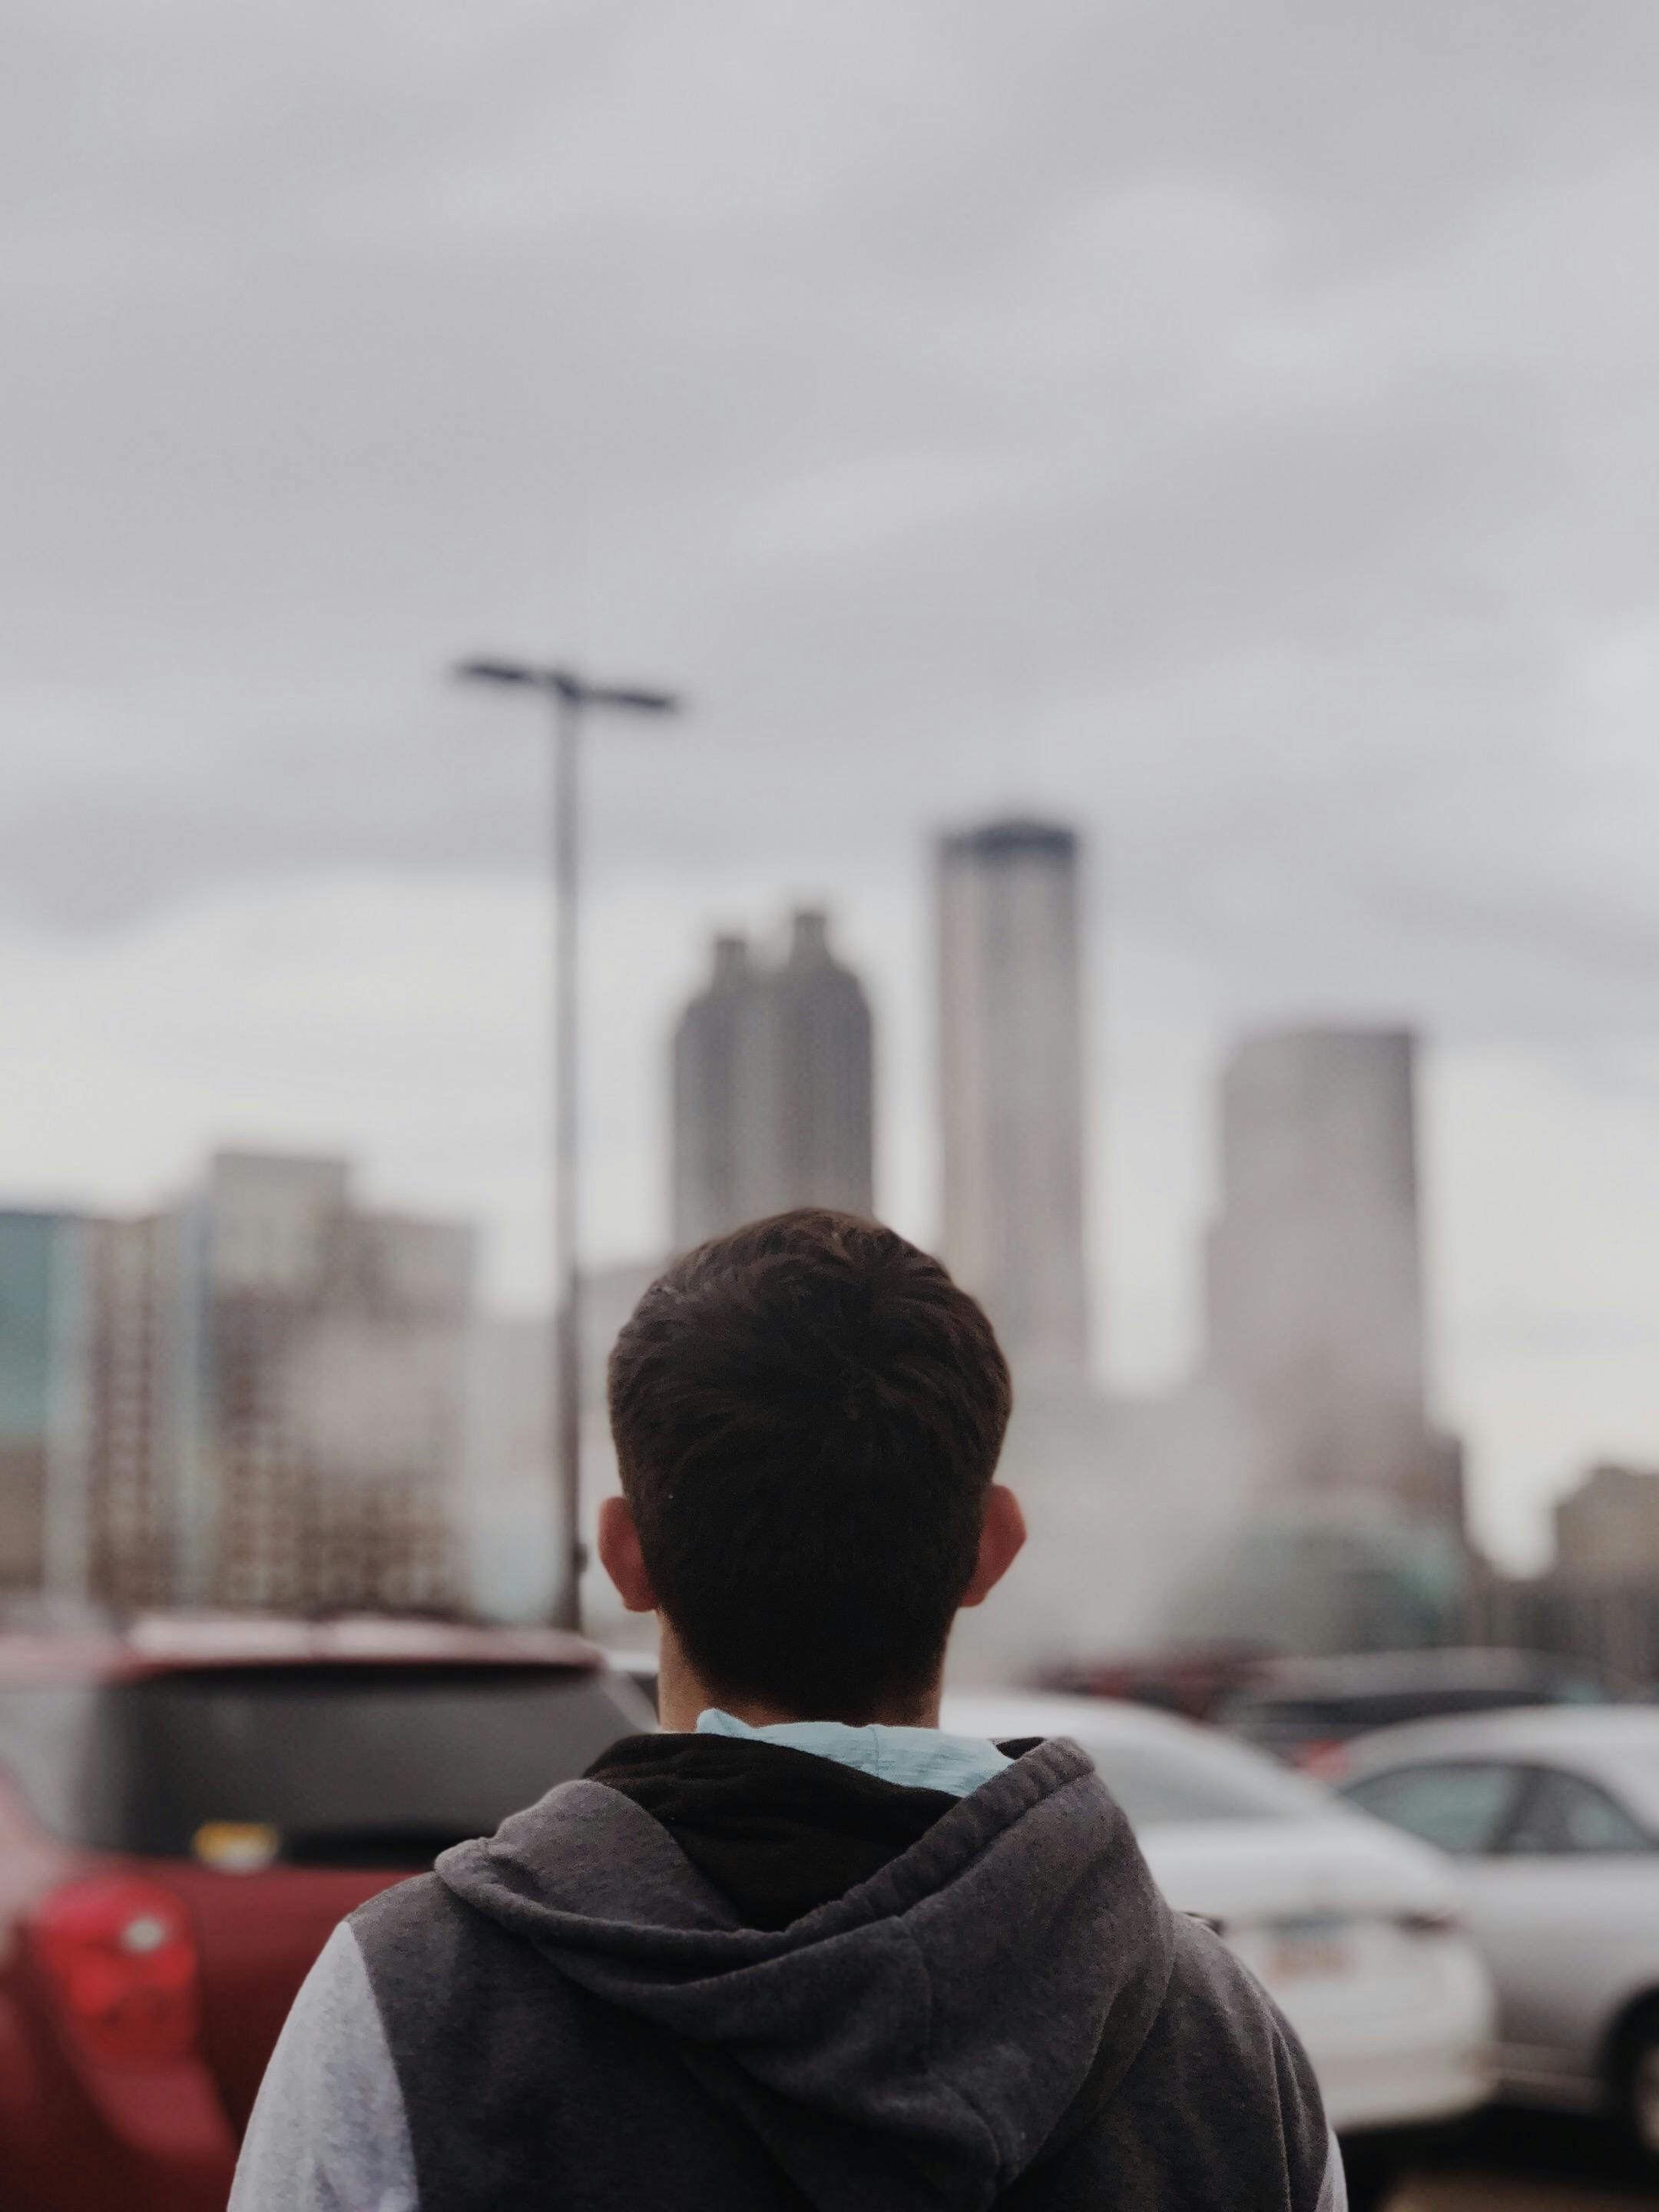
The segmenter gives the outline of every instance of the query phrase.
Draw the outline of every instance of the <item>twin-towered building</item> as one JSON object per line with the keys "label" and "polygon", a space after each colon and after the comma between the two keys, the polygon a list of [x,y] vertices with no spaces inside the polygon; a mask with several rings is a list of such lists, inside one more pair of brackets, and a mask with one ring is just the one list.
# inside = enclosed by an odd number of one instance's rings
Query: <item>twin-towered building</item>
{"label": "twin-towered building", "polygon": [[672,1234],[675,1249],[683,1250],[744,1224],[798,1206],[821,1205],[867,1216],[873,1209],[873,1070],[871,1012],[862,985],[830,951],[826,915],[813,908],[794,914],[787,952],[781,963],[768,960],[739,935],[716,939],[711,980],[681,1015],[673,1045]]}

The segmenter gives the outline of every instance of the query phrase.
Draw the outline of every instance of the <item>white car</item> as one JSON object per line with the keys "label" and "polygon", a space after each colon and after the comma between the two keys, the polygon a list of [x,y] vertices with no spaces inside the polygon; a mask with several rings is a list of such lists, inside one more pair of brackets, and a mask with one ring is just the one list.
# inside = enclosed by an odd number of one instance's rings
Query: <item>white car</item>
{"label": "white car", "polygon": [[1622,2114],[1647,2152],[1659,2158],[1659,1708],[1540,1708],[1393,1728],[1346,1747],[1344,1795],[1367,1811],[1455,1855],[1466,1919],[1493,1973],[1499,2001],[1498,2068],[1507,2100]]}
{"label": "white car", "polygon": [[1356,1815],[1320,1786],[1219,1734],[1142,1707],[1079,1698],[964,1692],[945,1696],[941,1724],[952,1731],[1006,1741],[1060,1735],[1085,1750],[1128,1819],[1159,1884],[1176,1908],[1210,1922],[1265,1984],[1297,2029],[1314,2065],[1333,2126],[1345,2136],[1444,2121],[1485,2102],[1492,2092],[1492,1990],[1479,1956],[1458,1924],[1453,1869],[1440,1853]]}

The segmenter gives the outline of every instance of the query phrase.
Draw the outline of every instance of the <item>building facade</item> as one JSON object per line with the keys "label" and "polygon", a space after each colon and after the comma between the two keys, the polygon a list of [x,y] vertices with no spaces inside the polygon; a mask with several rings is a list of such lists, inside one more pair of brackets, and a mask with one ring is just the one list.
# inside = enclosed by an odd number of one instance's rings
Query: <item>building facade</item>
{"label": "building facade", "polygon": [[1088,1300],[1085,1252],[1084,1076],[1078,837],[1069,828],[1007,820],[943,838],[938,854],[943,1252],[957,1279],[984,1302],[1016,1370],[1028,1376],[1082,1377],[1088,1365]]}
{"label": "building facade", "polygon": [[216,1158],[201,1188],[154,1216],[124,1218],[0,1215],[0,1584],[128,1611],[167,1605],[245,1606],[305,1612],[361,1607],[450,1609],[464,1595],[465,1564],[459,1526],[466,1448],[468,1340],[472,1322],[472,1233],[463,1225],[366,1211],[355,1204],[345,1161],[228,1152]]}
{"label": "building facade", "polygon": [[179,1540],[189,1475],[200,1447],[194,1399],[194,1282],[186,1264],[187,1215],[170,1211],[134,1218],[89,1218],[86,1223],[88,1453],[78,1591],[124,1612],[161,1606],[181,1598],[189,1584],[189,1555]]}
{"label": "building facade", "polygon": [[1574,1580],[1613,1583],[1647,1580],[1659,1589],[1659,1474],[1613,1464],[1601,1464],[1591,1468],[1577,1486],[1555,1506],[1556,1559],[1558,1572]]}
{"label": "building facade", "polygon": [[459,1601],[462,1577],[454,1529],[465,1449],[468,1331],[472,1315],[473,1240],[465,1225],[360,1211],[351,1202],[345,1161],[222,1153],[211,1164],[200,1249],[204,1389],[194,1411],[200,1474],[186,1510],[189,1556],[201,1595],[213,1603],[306,1610],[379,1607],[448,1609]]}
{"label": "building facade", "polygon": [[1425,1344],[1415,1103],[1416,1040],[1407,1030],[1318,1026],[1257,1036],[1240,1044],[1226,1065],[1220,1090],[1220,1207],[1208,1241],[1207,1298],[1210,1368],[1256,1425],[1272,1492],[1304,1499],[1365,1498],[1461,1525],[1461,1462],[1455,1445],[1431,1432],[1425,1406]]}
{"label": "building facade", "polygon": [[673,1241],[680,1251],[755,1219],[800,1205],[823,1205],[867,1216],[873,1207],[873,1044],[870,1007],[860,979],[833,956],[824,915],[808,908],[793,915],[788,952],[781,964],[757,960],[741,937],[718,938],[710,982],[685,1009],[676,1031],[673,1050]]}

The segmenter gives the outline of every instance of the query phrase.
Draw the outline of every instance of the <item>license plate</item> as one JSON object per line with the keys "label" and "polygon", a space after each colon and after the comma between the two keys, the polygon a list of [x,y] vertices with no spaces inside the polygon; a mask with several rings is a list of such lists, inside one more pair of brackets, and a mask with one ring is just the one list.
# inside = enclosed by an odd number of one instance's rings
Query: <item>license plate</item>
{"label": "license plate", "polygon": [[1274,1984],[1352,1974],[1356,1964],[1351,1929],[1342,1920],[1310,1920],[1281,1923],[1272,1929],[1269,1941],[1267,1978]]}

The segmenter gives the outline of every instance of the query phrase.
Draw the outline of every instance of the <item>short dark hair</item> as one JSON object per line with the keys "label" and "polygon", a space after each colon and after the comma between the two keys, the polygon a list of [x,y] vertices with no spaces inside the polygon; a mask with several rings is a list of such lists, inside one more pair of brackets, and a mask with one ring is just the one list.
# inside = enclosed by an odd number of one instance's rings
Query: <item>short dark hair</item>
{"label": "short dark hair", "polygon": [[1012,1404],[1009,1370],[986,1314],[938,1261],[878,1223],[823,1209],[802,1209],[756,1223],[702,1245],[673,1264],[644,1294],[611,1353],[608,1396],[622,1482],[659,1605],[695,1668],[719,1697],[762,1698],[799,1716],[860,1722],[924,1693],[939,1671],[952,1620],[975,1570],[986,1504]]}

